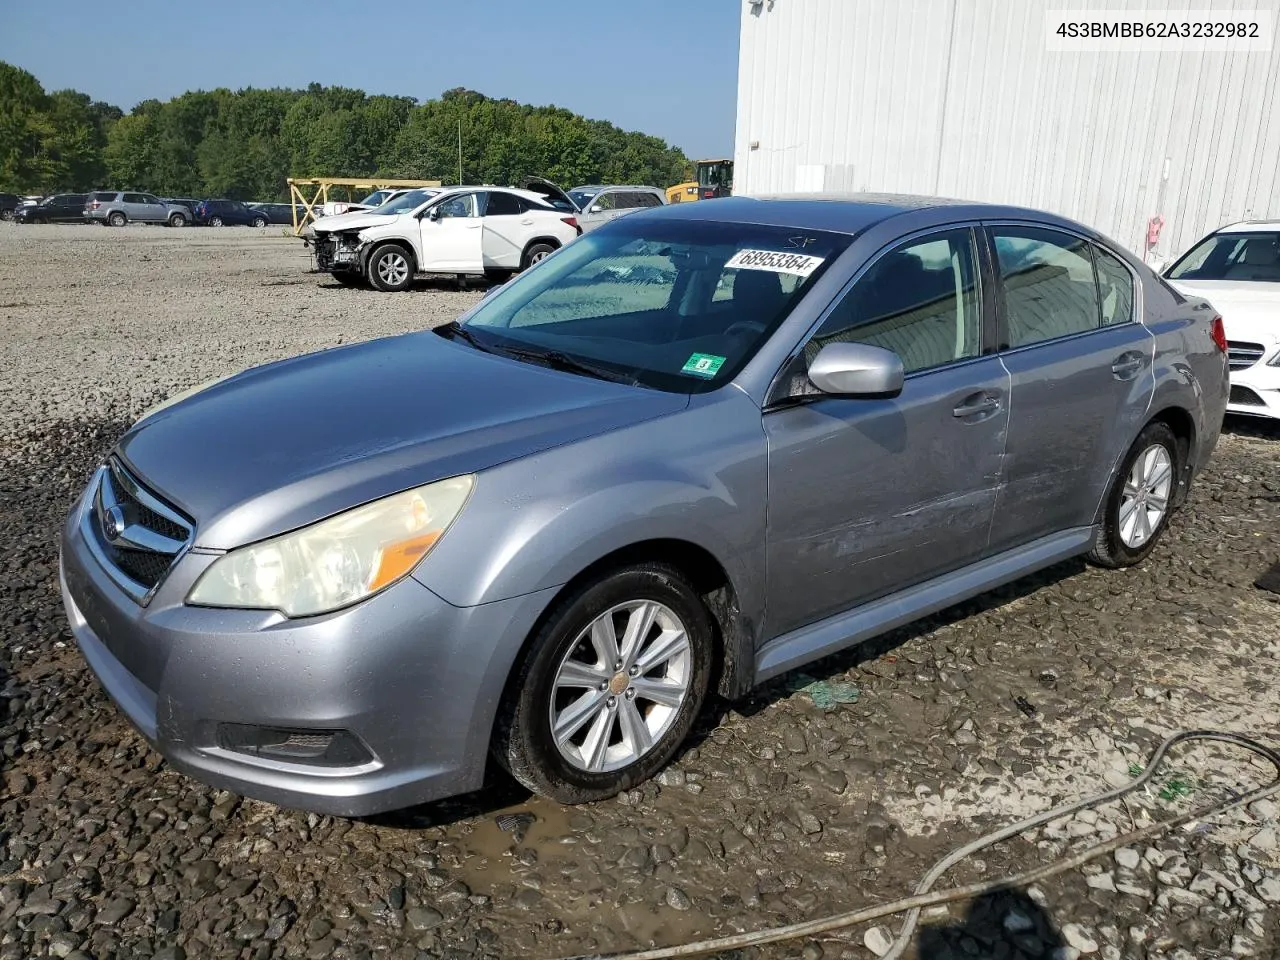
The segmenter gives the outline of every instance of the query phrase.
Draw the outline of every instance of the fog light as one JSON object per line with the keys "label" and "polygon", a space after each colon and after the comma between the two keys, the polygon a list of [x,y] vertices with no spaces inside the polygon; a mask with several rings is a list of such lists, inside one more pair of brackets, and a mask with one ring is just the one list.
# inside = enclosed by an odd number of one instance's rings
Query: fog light
{"label": "fog light", "polygon": [[374,756],[355,735],[344,730],[295,729],[220,722],[217,733],[218,746],[232,752],[269,759],[322,766],[343,767],[364,765],[372,761]]}

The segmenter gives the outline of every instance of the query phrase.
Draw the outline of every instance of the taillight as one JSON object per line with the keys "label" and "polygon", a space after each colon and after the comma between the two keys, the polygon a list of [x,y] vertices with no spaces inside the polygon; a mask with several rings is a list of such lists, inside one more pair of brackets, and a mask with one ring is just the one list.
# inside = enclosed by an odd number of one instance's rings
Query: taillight
{"label": "taillight", "polygon": [[703,194],[703,199],[710,199],[715,198],[715,188],[707,188],[709,189],[704,189]]}
{"label": "taillight", "polygon": [[1228,344],[1221,316],[1215,316],[1211,323],[1211,338],[1220,351],[1225,353],[1228,349]]}
{"label": "taillight", "polygon": [[576,218],[572,216],[559,218],[563,221],[562,222],[576,229],[581,234],[582,230]]}

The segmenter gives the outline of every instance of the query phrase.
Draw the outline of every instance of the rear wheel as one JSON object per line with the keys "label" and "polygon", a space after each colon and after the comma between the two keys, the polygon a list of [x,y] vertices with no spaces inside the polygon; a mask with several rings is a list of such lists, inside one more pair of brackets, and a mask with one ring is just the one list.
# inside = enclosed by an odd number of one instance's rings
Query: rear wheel
{"label": "rear wheel", "polygon": [[15,210],[11,208],[6,208],[0,211],[0,220],[9,221],[13,221],[16,215]]}
{"label": "rear wheel", "polygon": [[216,216],[211,216],[208,221],[209,226],[214,227],[221,227],[224,225],[222,217]]}
{"label": "rear wheel", "polygon": [[185,226],[186,222],[186,217],[180,213],[173,213],[170,217],[168,221],[169,226],[177,228]]}
{"label": "rear wheel", "polygon": [[378,290],[388,292],[398,292],[407,289],[411,284],[414,272],[410,253],[405,248],[397,244],[389,244],[376,250],[369,260],[367,270],[369,282]]}
{"label": "rear wheel", "polygon": [[116,227],[123,227],[127,222],[127,217],[121,212],[117,211],[111,213],[108,218],[109,225]]}
{"label": "rear wheel", "polygon": [[526,250],[524,260],[524,269],[532,266],[554,253],[557,248],[550,244],[544,242],[540,242],[532,245]]}
{"label": "rear wheel", "polygon": [[1168,523],[1180,473],[1180,446],[1171,429],[1163,422],[1154,422],[1145,427],[1122,461],[1107,496],[1101,530],[1089,558],[1100,566],[1116,568],[1138,564],[1149,555]]}
{"label": "rear wheel", "polygon": [[563,803],[580,803],[606,798],[648,779],[669,761],[687,735],[705,700],[711,670],[713,637],[711,616],[693,588],[675,568],[660,564],[644,564],[616,570],[570,593],[551,611],[513,677],[499,715],[493,753],[514,778],[534,792]]}

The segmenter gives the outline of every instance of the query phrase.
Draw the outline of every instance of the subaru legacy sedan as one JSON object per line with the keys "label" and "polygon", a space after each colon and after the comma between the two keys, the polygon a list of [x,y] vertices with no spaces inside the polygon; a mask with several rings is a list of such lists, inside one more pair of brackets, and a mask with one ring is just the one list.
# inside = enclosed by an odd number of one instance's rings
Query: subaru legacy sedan
{"label": "subaru legacy sedan", "polygon": [[604,798],[650,777],[674,756],[709,695],[732,697],[807,662],[1076,554],[1115,568],[1146,559],[1216,444],[1229,389],[1222,321],[1203,300],[1176,292],[1131,255],[1089,228],[1031,210],[904,197],[863,196],[843,199],[737,198],[637,212],[575,240],[440,329],[342,347],[258,367],[169,400],[134,424],[95,473],[64,527],[61,568],[65,607],[81,652],[122,711],[177,770],[244,795],[331,814],[363,815],[480,788],[491,759],[534,792],[568,803]]}

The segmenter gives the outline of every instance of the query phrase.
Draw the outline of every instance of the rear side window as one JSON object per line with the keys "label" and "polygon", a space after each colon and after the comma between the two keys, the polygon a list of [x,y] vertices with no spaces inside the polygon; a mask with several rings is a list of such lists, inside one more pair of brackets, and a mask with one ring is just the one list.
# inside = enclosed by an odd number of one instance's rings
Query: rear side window
{"label": "rear side window", "polygon": [[1006,308],[1008,346],[1014,348],[1093,330],[1099,327],[1101,317],[1091,255],[1087,241],[1058,231],[1034,227],[1000,227],[992,230]]}
{"label": "rear side window", "polygon": [[1134,287],[1132,274],[1120,260],[1099,247],[1093,246],[1100,302],[1102,326],[1109,326],[1128,322],[1133,319]]}
{"label": "rear side window", "polygon": [[116,200],[117,194],[113,192],[97,192],[92,195],[92,199],[99,202],[110,202]]}
{"label": "rear side window", "polygon": [[863,343],[891,350],[901,358],[906,372],[928,369],[979,355],[981,340],[981,313],[973,232],[963,227],[907,242],[879,258],[832,311],[806,349],[806,359],[811,363],[821,347],[831,342]]}
{"label": "rear side window", "polygon": [[142,204],[147,202],[143,195],[134,193],[126,193],[123,197],[123,202],[128,203],[133,203]]}
{"label": "rear side window", "polygon": [[485,211],[485,216],[519,215],[522,211],[522,207],[517,197],[511,194],[497,191],[489,192],[487,205]]}
{"label": "rear side window", "polygon": [[633,194],[636,201],[634,205],[640,207],[657,207],[662,205],[661,199],[654,194],[645,192]]}

